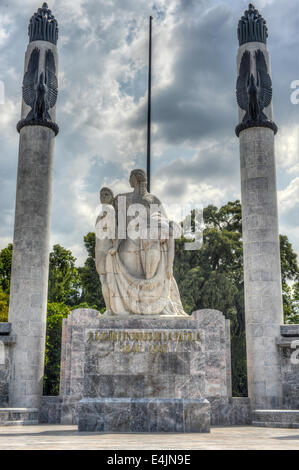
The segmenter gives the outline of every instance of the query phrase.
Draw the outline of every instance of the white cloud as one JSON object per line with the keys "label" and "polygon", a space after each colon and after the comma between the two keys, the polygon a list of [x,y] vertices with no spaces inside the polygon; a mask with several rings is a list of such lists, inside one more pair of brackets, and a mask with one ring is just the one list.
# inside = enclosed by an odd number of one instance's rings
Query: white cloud
{"label": "white cloud", "polygon": [[[18,114],[19,108],[18,104],[10,99],[6,99],[4,104],[0,106],[0,128],[4,129],[8,129],[11,130],[11,127],[16,120],[16,118]],[[5,138],[9,137],[5,131]]]}
{"label": "white cloud", "polygon": [[278,198],[280,206],[280,210],[283,212],[287,211],[293,208],[299,208],[299,176],[295,178],[290,182],[290,184],[285,189],[278,192]]}
{"label": "white cloud", "polygon": [[299,227],[298,223],[299,217],[299,175],[291,181],[286,188],[278,192],[278,204],[280,224],[280,233],[288,236],[299,256]]}
{"label": "white cloud", "polygon": [[299,174],[299,125],[295,124],[292,126],[281,126],[277,135],[276,140],[276,148],[277,162],[280,167],[285,170],[290,174]]}
{"label": "white cloud", "polygon": [[0,49],[5,45],[6,45],[9,38],[10,34],[9,28],[12,22],[8,15],[0,12]]}

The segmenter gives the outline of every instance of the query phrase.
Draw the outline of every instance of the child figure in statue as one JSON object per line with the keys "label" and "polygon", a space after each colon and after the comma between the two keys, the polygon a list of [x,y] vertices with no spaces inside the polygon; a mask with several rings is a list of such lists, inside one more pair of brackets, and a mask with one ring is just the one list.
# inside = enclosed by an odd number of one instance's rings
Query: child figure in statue
{"label": "child figure in statue", "polygon": [[[115,234],[108,233],[108,230],[115,230],[115,225],[109,226],[101,227],[101,222],[103,222],[107,215],[107,211],[105,211],[105,206],[110,205],[114,208],[114,195],[111,189],[104,187],[100,190],[100,201],[103,206],[103,210],[97,219],[96,224],[96,235],[95,252],[96,268],[100,278],[102,288],[102,292],[106,306],[108,315],[110,312],[110,299],[108,287],[107,283],[106,266],[106,259],[107,255],[117,242],[115,239]],[[106,231],[107,233],[107,238],[102,238],[104,237],[98,235]]]}

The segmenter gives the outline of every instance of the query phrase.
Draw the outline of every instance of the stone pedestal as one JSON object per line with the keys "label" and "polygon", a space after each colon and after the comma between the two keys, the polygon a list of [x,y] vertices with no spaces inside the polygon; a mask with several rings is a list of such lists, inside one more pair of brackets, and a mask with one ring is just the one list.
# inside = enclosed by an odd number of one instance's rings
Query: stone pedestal
{"label": "stone pedestal", "polygon": [[11,323],[0,323],[0,409],[4,407],[8,407],[9,403],[9,388],[10,378],[12,367],[12,357],[13,349],[15,345],[15,337],[11,333]]}
{"label": "stone pedestal", "polygon": [[254,410],[252,418],[252,424],[253,426],[273,428],[280,428],[299,429],[299,410],[288,410],[284,409],[280,410],[268,410]]}
{"label": "stone pedestal", "polygon": [[130,316],[121,318],[99,317],[96,329],[86,329],[85,334],[84,383],[83,398],[79,403],[78,421],[79,431],[132,432],[208,432],[210,425],[210,404],[205,398],[205,369],[204,336],[194,319],[161,316],[153,317]]}
{"label": "stone pedestal", "polygon": [[[45,3],[31,19],[29,26],[29,42],[25,56],[21,119],[17,126],[20,135],[15,216],[9,314],[9,320],[12,325],[12,332],[16,338],[16,344],[13,353],[9,397],[10,406],[20,408],[39,408],[43,386],[48,280],[50,228],[52,192],[54,142],[59,127],[55,124],[56,114],[58,59],[57,49],[58,29],[57,22]],[[41,91],[45,89],[45,97]]]}
{"label": "stone pedestal", "polygon": [[45,345],[49,255],[50,219],[51,212],[54,134],[53,130],[46,127],[36,126],[28,126],[21,129],[15,217],[11,285],[10,294],[9,319],[12,325],[12,331],[16,338],[16,345],[13,352],[13,367],[11,376],[10,393],[10,407],[30,407],[38,408],[43,386],[44,356]]}
{"label": "stone pedestal", "polygon": [[29,425],[38,424],[38,409],[34,408],[9,408],[9,387],[10,379],[13,368],[12,357],[16,339],[14,335],[11,335],[11,323],[0,323],[0,426],[21,425]]}
{"label": "stone pedestal", "polygon": [[282,325],[280,329],[280,336],[276,339],[276,343],[279,349],[281,370],[283,386],[283,407],[292,410],[299,410],[299,324],[289,324],[287,325]]}
{"label": "stone pedestal", "polygon": [[88,329],[95,328],[98,323],[98,317],[101,313],[96,310],[88,309],[76,309],[69,314],[68,318],[63,319],[62,333],[61,356],[60,383],[60,395],[62,399],[61,412],[61,424],[78,424],[78,403],[83,397],[84,367],[84,362],[85,342],[84,344],[85,332]]}
{"label": "stone pedestal", "polygon": [[270,129],[258,127],[244,130],[240,134],[241,185],[242,193],[242,216],[244,263],[245,307],[248,378],[248,392],[252,402],[253,409],[278,408],[282,406],[282,388],[279,353],[275,340],[280,334],[280,326],[283,322],[281,278],[278,224],[276,179],[274,145],[274,132]]}
{"label": "stone pedestal", "polygon": [[205,399],[195,399],[191,400],[174,398],[170,399],[161,398],[157,399],[153,399],[143,398],[139,399],[123,398],[83,398],[79,404],[79,431],[100,432],[113,432],[117,433],[124,432],[148,432],[153,433],[158,432],[197,433],[210,432],[210,407],[209,402]]}
{"label": "stone pedestal", "polygon": [[[206,309],[194,312],[187,320],[196,321],[204,339],[205,348],[204,380],[205,398],[211,403],[211,423],[222,425],[231,424],[243,424],[248,421],[248,403],[239,405],[240,400],[236,403],[231,401],[231,369],[230,336],[229,322],[220,311]],[[52,397],[43,397],[42,404],[42,414],[44,422],[55,422],[63,424],[78,424],[78,403],[83,398],[84,386],[84,340],[86,331],[98,327],[99,312],[91,309],[78,309],[71,312],[67,319],[63,319],[62,336],[60,390],[60,398],[54,401]]]}
{"label": "stone pedestal", "polygon": [[[273,120],[271,68],[270,57],[267,47],[267,39],[268,35],[266,22],[251,3],[239,23],[238,30],[239,46],[237,58],[237,94],[239,121],[236,131],[240,142],[241,187],[242,199],[242,230],[243,240],[246,337],[248,380],[248,393],[252,403],[252,409],[267,409],[282,407],[282,387],[278,349],[275,340],[279,333],[283,318],[278,222],[274,137],[277,127]],[[254,89],[258,95],[257,102]]]}
{"label": "stone pedestal", "polygon": [[31,425],[36,425],[39,423],[38,418],[39,414],[39,410],[35,408],[19,408],[13,407],[15,408],[0,408],[0,426],[8,426]]}
{"label": "stone pedestal", "polygon": [[200,331],[204,332],[205,348],[205,395],[208,400],[215,399],[228,399],[232,397],[231,355],[230,328],[230,320],[226,319],[220,311],[209,309],[204,309],[193,312],[191,318],[197,321]]}

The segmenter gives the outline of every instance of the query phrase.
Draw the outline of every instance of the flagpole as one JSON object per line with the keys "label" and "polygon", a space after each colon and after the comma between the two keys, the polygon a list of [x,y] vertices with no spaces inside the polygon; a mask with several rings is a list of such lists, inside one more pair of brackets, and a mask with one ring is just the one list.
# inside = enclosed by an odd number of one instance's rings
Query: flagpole
{"label": "flagpole", "polygon": [[151,15],[149,18],[149,62],[148,85],[148,103],[147,126],[147,189],[149,193],[151,189],[151,79],[152,57],[152,21],[153,17]]}

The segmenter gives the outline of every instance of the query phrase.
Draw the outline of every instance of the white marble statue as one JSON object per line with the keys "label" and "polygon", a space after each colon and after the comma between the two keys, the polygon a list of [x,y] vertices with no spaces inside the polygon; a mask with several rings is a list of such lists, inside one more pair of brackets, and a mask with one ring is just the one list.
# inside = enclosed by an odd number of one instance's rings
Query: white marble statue
{"label": "white marble statue", "polygon": [[[121,194],[114,198],[112,191],[108,188],[101,188],[101,203],[106,205],[97,220],[96,231],[96,266],[101,281],[103,294],[107,309],[106,314],[115,315],[130,314],[153,315],[187,315],[183,309],[177,285],[173,275],[174,247],[174,240],[172,230],[172,223],[168,219],[159,199],[153,195],[147,192],[147,181],[145,172],[141,170],[132,170],[130,178],[130,184],[133,189],[132,192]],[[119,230],[121,216],[125,220],[123,237],[119,235]],[[106,218],[109,206],[114,209],[112,217]],[[141,205],[141,211],[136,215],[135,204]],[[113,226],[111,231],[109,225]],[[136,238],[136,229],[138,233]]]}

